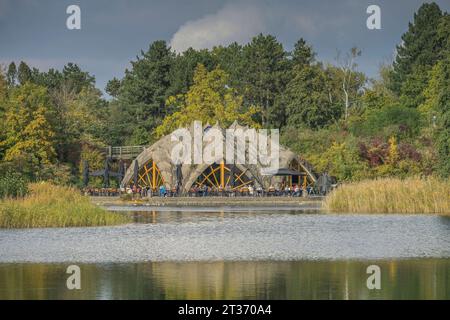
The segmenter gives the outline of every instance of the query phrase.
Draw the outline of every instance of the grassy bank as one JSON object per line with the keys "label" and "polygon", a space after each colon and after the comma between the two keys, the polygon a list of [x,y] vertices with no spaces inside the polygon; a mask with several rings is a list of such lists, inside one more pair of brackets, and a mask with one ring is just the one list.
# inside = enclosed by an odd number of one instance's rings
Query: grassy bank
{"label": "grassy bank", "polygon": [[324,204],[325,209],[332,212],[355,213],[416,213],[445,214],[450,215],[450,182],[437,179],[438,178],[410,178],[406,179],[386,178],[381,179],[345,184],[341,186],[328,195]]}
{"label": "grassy bank", "polygon": [[129,222],[129,219],[125,216],[117,213],[109,212],[92,204],[88,198],[81,196],[78,190],[72,188],[57,186],[47,183],[38,183],[29,185],[30,193],[23,198],[0,200],[0,228],[26,228],[49,227],[66,227],[93,226],[114,225]]}

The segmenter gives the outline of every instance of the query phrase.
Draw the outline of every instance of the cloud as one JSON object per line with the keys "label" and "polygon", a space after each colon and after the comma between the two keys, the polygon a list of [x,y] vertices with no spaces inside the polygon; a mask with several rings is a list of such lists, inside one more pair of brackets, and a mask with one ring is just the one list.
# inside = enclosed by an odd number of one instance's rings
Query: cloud
{"label": "cloud", "polygon": [[226,45],[233,42],[246,43],[255,35],[266,31],[268,19],[264,6],[258,6],[247,3],[245,4],[241,3],[239,4],[235,3],[226,5],[216,13],[207,15],[197,20],[189,21],[180,27],[173,36],[170,42],[171,48],[178,52],[184,51],[190,47],[196,49],[211,48],[218,45]]}
{"label": "cloud", "polygon": [[350,19],[346,15],[347,9],[338,14],[333,10],[318,10],[317,6],[309,4],[305,5],[298,3],[294,4],[290,2],[278,3],[249,0],[245,2],[232,2],[227,4],[215,13],[206,15],[195,20],[191,20],[181,26],[171,38],[170,45],[176,52],[182,52],[191,47],[195,49],[208,49],[218,45],[227,45],[233,42],[237,42],[243,44],[249,42],[251,38],[260,33],[283,34],[294,34],[305,37],[316,37],[348,27]]}

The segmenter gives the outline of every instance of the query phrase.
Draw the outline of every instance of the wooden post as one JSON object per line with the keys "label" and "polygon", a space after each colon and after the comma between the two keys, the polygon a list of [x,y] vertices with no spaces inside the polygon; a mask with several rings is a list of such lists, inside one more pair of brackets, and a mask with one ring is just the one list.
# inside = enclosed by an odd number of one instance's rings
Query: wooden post
{"label": "wooden post", "polygon": [[156,190],[156,165],[154,161],[152,159],[152,186],[153,190],[157,191]]}
{"label": "wooden post", "polygon": [[224,188],[225,186],[225,166],[223,160],[222,160],[220,164],[220,184],[221,188]]}

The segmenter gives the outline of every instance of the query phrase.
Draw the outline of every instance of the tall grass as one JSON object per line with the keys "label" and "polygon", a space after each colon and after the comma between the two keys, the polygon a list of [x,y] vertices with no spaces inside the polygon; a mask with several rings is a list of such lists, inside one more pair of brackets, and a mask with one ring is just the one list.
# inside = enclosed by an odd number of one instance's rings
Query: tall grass
{"label": "tall grass", "polygon": [[439,180],[438,178],[431,177],[427,178],[409,178],[405,179],[387,178],[345,184],[330,193],[325,200],[324,208],[331,212],[354,213],[416,213],[445,214],[450,215],[450,180]]}
{"label": "tall grass", "polygon": [[81,196],[79,190],[73,188],[57,186],[47,183],[37,183],[29,185],[29,194],[22,198],[0,200],[0,228],[26,228],[49,227],[69,227],[92,226],[99,226],[120,224],[129,222],[129,218],[118,213],[109,212],[91,203],[88,197]]}

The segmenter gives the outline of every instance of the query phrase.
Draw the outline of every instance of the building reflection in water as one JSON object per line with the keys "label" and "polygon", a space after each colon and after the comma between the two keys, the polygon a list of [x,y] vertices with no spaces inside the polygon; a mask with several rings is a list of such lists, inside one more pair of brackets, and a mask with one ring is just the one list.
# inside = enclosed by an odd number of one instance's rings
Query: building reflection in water
{"label": "building reflection in water", "polygon": [[[376,261],[363,262],[353,261],[229,262],[162,262],[111,264],[89,264],[81,265],[82,289],[71,291],[66,288],[66,280],[68,276],[65,272],[67,265],[55,264],[0,264],[0,299],[450,299],[450,259],[425,259],[419,260]],[[381,269],[381,290],[368,290],[366,286],[367,275],[366,269],[369,264],[378,264]],[[152,222],[156,218],[156,214],[152,214]]]}

